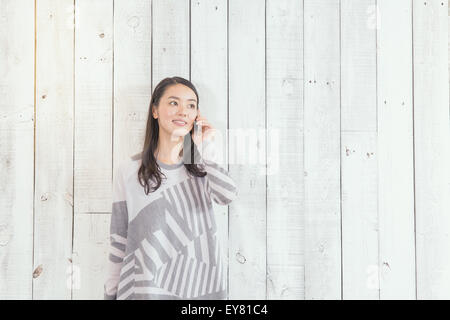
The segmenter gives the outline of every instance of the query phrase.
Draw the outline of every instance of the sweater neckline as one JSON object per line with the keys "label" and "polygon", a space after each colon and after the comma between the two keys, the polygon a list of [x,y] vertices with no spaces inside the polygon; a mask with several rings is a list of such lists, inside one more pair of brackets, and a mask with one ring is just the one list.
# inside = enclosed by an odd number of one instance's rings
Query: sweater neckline
{"label": "sweater neckline", "polygon": [[180,161],[180,162],[173,164],[167,164],[162,162],[158,159],[156,159],[157,162],[159,166],[167,170],[173,170],[178,168],[182,166],[183,164],[183,160]]}

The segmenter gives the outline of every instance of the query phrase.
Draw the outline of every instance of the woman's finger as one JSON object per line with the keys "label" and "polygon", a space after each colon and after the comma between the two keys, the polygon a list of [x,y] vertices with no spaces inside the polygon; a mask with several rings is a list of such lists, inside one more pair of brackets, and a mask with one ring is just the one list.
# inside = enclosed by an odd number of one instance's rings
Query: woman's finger
{"label": "woman's finger", "polygon": [[203,121],[201,123],[203,130],[204,131],[208,129],[212,128],[212,126],[209,122]]}
{"label": "woman's finger", "polygon": [[202,120],[198,120],[197,122],[198,126],[200,123],[203,127],[204,126],[210,125],[208,121],[205,119],[200,119]]}

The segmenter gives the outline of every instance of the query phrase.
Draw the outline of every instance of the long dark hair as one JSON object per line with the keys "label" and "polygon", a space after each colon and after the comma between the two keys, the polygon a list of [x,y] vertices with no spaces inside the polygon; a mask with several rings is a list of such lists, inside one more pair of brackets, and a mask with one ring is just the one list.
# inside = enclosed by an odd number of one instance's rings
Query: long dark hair
{"label": "long dark hair", "polygon": [[[192,89],[197,97],[197,108],[199,108],[199,99],[197,91],[195,87],[190,81],[180,77],[167,77],[160,81],[152,93],[149,107],[144,144],[142,153],[135,155],[134,158],[138,157],[142,157],[141,165],[138,171],[138,177],[139,183],[144,187],[145,195],[156,190],[160,187],[164,173],[162,173],[154,155],[156,149],[158,144],[159,134],[159,127],[158,120],[152,117],[153,107],[158,106],[161,98],[169,86],[177,84],[182,84]],[[206,174],[199,165],[194,162],[193,159],[197,159],[199,152],[192,138],[194,128],[192,128],[189,134],[185,138],[189,139],[190,151],[189,155],[183,155],[183,159],[188,158],[185,156],[190,156],[190,161],[185,162],[184,165],[190,175],[200,177],[204,177]],[[152,188],[149,183],[151,181],[156,182],[156,185]],[[181,156],[183,149],[180,153]]]}

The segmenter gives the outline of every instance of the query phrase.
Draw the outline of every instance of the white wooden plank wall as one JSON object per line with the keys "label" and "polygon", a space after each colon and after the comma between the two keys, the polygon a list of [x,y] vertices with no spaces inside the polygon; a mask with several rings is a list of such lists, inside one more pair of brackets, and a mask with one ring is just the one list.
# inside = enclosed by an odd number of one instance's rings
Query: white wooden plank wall
{"label": "white wooden plank wall", "polygon": [[378,159],[379,251],[380,260],[380,298],[414,298],[415,294],[414,191],[414,172],[413,117],[412,38],[412,1],[378,1],[380,30],[377,34],[377,109],[378,137],[377,141]]}
{"label": "white wooden plank wall", "polygon": [[266,76],[265,51],[265,2],[257,0],[244,1],[236,0],[229,0],[228,7],[228,73],[229,85],[228,89],[230,141],[230,162],[235,163],[230,167],[230,171],[238,186],[239,190],[240,200],[230,205],[229,226],[229,299],[265,299],[267,293],[266,289],[267,259],[267,224],[265,158],[259,157],[260,153],[264,154],[266,139],[264,132],[260,135],[260,130],[265,128],[266,122],[266,110],[265,83]]}
{"label": "white wooden plank wall", "polygon": [[377,178],[377,159],[378,155],[376,147],[377,137],[376,94],[376,39],[377,31],[376,18],[376,0],[355,0],[341,2],[341,133],[341,147],[340,151],[341,167],[342,249],[342,299],[379,299],[378,271]]}
{"label": "white wooden plank wall", "polygon": [[97,286],[93,287],[89,283],[98,283],[97,279],[102,279],[105,273],[104,264],[105,246],[108,240],[111,193],[110,187],[112,164],[112,125],[113,61],[113,3],[108,0],[92,1],[86,0],[76,0],[75,5],[75,34],[74,79],[75,83],[74,152],[74,194],[79,195],[74,197],[74,220],[72,270],[72,299],[91,299],[101,296],[103,289]]}
{"label": "white wooden plank wall", "polygon": [[302,209],[304,200],[303,143],[303,75],[303,1],[290,0],[292,1],[268,1],[266,8],[266,121],[267,133],[266,137],[267,155],[267,228],[266,232],[267,271],[266,283],[267,287],[266,299],[302,299],[304,295],[304,228],[303,223],[304,213]]}
{"label": "white wooden plank wall", "polygon": [[32,299],[33,238],[34,174],[34,89],[35,81],[34,58],[35,52],[34,37],[35,26],[34,22],[35,10],[33,1],[27,0],[20,0],[13,3],[0,0],[0,93],[2,97],[0,101],[0,233],[0,299]]}
{"label": "white wooden plank wall", "polygon": [[341,214],[340,191],[340,44],[339,40],[340,20],[340,8],[338,0],[305,0],[304,5],[304,38],[303,42],[304,58],[304,98],[303,102],[304,116],[304,168],[305,174],[304,181],[305,195],[304,206],[300,206],[298,210],[304,212],[305,254],[305,299],[335,299],[341,297],[341,233],[340,226]]}
{"label": "white wooden plank wall", "polygon": [[[73,229],[74,145],[74,51],[74,9],[72,0],[42,0],[36,2],[35,17],[36,46],[35,67],[35,119],[34,172],[34,192],[34,211],[28,213],[34,218],[32,299],[71,299],[71,280]],[[15,1],[7,1],[10,5],[14,5]]]}
{"label": "white wooden plank wall", "polygon": [[445,84],[449,83],[448,62],[448,2],[443,1],[414,1],[413,6],[413,42],[414,108],[415,187],[416,237],[416,295],[417,299],[441,298],[450,299],[450,293],[448,285],[450,281],[450,229],[450,150],[449,101],[449,89]]}
{"label": "white wooden plank wall", "polygon": [[440,0],[9,0],[0,0],[0,223],[0,299],[103,299],[111,207],[111,189],[118,163],[141,149],[152,90],[163,77],[179,76],[192,80],[199,92],[201,112],[218,128],[226,151],[221,160],[239,186],[239,199],[226,207],[214,205],[224,257],[228,258],[227,281],[229,299],[450,299],[450,121],[449,110],[450,14],[448,1]]}

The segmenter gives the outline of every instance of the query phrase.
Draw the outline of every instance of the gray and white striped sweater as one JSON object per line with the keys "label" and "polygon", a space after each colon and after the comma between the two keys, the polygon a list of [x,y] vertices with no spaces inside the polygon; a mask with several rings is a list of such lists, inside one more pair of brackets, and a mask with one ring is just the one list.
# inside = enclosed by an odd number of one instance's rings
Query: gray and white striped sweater
{"label": "gray and white striped sweater", "polygon": [[[206,177],[193,177],[188,174],[183,162],[169,165],[156,160],[167,179],[163,178],[160,188],[146,195],[143,188],[138,182],[137,173],[142,160],[136,155],[122,162],[115,172],[113,184],[113,198],[110,231],[110,241],[106,279],[104,285],[104,299],[161,299],[165,300],[176,299],[227,299],[225,278],[224,257],[218,236],[212,200],[221,205],[227,205],[237,197],[237,189],[234,181],[223,167],[206,156],[209,152],[204,152],[201,161],[207,173]],[[207,149],[212,143],[204,144],[203,150]]]}

